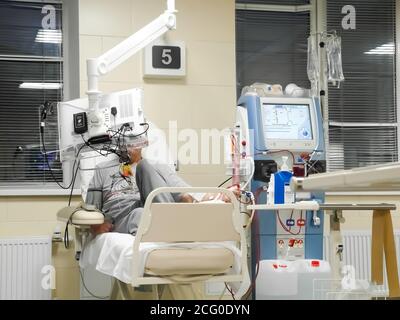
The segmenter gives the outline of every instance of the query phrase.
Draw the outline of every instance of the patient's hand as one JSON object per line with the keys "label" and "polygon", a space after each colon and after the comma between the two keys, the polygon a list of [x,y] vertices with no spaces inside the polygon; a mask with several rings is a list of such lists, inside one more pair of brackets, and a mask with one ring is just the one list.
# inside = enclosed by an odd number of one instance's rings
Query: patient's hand
{"label": "patient's hand", "polygon": [[195,201],[193,197],[190,194],[184,193],[182,194],[181,194],[179,198],[179,202],[186,203],[193,203]]}
{"label": "patient's hand", "polygon": [[[203,201],[221,200],[227,203],[230,203],[231,201],[231,200],[228,196],[223,193],[216,194],[210,193],[204,196],[202,200]],[[240,190],[238,186],[231,186],[233,187],[229,187],[228,190],[232,191],[236,197],[239,197],[240,195]]]}
{"label": "patient's hand", "polygon": [[111,222],[107,221],[102,224],[98,225],[94,225],[90,226],[91,233],[95,236],[96,236],[103,233],[111,232],[113,228],[113,224]]}

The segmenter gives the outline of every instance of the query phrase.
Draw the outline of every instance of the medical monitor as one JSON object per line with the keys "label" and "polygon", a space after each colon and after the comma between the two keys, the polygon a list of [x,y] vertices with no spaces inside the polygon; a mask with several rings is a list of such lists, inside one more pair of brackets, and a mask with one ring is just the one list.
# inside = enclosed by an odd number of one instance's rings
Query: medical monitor
{"label": "medical monitor", "polygon": [[[108,127],[110,136],[114,136],[123,124],[128,123],[133,129],[131,132],[135,135],[139,135],[145,130],[146,126],[141,126],[145,121],[143,110],[143,90],[136,88],[134,89],[111,93],[102,95],[100,99],[99,110],[102,114],[107,127]],[[60,153],[61,161],[72,160],[75,158],[75,153],[76,149],[89,139],[88,133],[78,134],[74,132],[74,114],[77,114],[90,111],[89,110],[87,97],[66,102],[59,103],[58,107],[59,139]],[[111,111],[114,107],[116,113]]]}
{"label": "medical monitor", "polygon": [[312,151],[316,148],[318,131],[316,119],[315,105],[312,99],[304,98],[269,98],[261,99],[261,108],[262,132],[266,148],[270,150]]}

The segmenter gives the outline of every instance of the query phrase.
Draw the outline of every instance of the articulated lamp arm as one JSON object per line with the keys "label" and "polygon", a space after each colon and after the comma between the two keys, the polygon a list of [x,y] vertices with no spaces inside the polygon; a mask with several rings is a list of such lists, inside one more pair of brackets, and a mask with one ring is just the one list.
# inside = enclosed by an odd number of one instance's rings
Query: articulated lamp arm
{"label": "articulated lamp arm", "polygon": [[175,4],[175,0],[167,0],[167,10],[157,18],[128,38],[123,41],[113,48],[99,57],[94,59],[87,59],[88,90],[89,104],[89,110],[97,112],[98,108],[99,98],[100,93],[98,86],[99,77],[107,74],[143,48],[170,30],[176,28]]}

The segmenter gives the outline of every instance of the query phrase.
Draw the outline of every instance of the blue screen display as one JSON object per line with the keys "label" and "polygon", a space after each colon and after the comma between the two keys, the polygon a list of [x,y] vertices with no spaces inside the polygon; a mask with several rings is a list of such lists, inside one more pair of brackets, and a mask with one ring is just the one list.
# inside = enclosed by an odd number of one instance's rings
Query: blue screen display
{"label": "blue screen display", "polygon": [[263,129],[266,139],[271,140],[313,140],[312,123],[311,124],[310,105],[278,104],[263,104],[262,107]]}

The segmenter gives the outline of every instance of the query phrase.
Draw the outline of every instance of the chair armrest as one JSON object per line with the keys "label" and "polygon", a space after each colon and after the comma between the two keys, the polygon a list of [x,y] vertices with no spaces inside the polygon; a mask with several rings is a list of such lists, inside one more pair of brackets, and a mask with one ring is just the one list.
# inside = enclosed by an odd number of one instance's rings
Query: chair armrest
{"label": "chair armrest", "polygon": [[57,220],[61,221],[66,222],[70,221],[71,224],[79,226],[83,226],[98,225],[104,223],[104,215],[100,212],[91,208],[87,210],[80,205],[76,207],[66,207],[58,211],[57,216]]}

